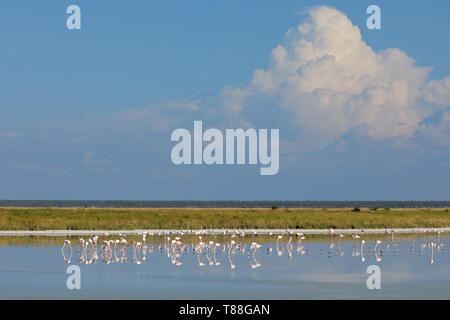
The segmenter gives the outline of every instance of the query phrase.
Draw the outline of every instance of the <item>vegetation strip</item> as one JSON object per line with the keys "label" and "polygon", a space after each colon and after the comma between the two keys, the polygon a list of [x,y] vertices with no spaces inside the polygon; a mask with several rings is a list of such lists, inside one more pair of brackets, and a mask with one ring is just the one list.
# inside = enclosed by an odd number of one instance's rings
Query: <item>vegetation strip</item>
{"label": "vegetation strip", "polygon": [[368,209],[353,208],[343,209],[329,209],[279,208],[275,207],[271,209],[263,208],[152,208],[146,209],[134,208],[130,209],[116,208],[0,208],[0,230],[20,231],[59,230],[132,230],[185,229],[290,229],[365,229],[413,228],[443,228],[450,227],[450,214],[449,209],[380,209],[376,208]]}

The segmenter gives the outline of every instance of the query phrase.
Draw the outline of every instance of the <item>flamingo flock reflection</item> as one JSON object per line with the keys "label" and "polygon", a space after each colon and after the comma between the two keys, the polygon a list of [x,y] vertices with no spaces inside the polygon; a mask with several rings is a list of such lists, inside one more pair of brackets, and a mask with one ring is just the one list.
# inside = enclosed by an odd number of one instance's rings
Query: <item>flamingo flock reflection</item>
{"label": "flamingo flock reflection", "polygon": [[[270,239],[275,237],[276,241],[262,244],[256,242],[256,232],[252,230],[247,236],[244,231],[225,231],[219,236],[206,230],[198,231],[194,233],[169,231],[162,233],[143,232],[138,234],[138,240],[128,241],[122,233],[115,239],[107,233],[103,233],[103,239],[99,247],[99,235],[87,239],[79,238],[77,243],[78,263],[95,264],[99,259],[104,264],[119,263],[132,263],[138,265],[150,260],[152,254],[165,252],[169,261],[176,266],[182,266],[186,256],[191,253],[195,256],[194,262],[200,267],[208,266],[215,267],[226,265],[232,270],[236,269],[235,256],[241,256],[246,257],[248,268],[256,269],[262,266],[262,250],[271,256],[274,248],[278,257],[283,258],[286,252],[287,259],[292,260],[294,251],[299,256],[312,256],[316,258],[320,256],[334,257],[341,257],[345,255],[343,241],[347,241],[346,246],[353,244],[352,257],[358,257],[363,264],[368,259],[373,259],[377,262],[381,262],[386,255],[397,256],[398,244],[395,230],[386,233],[383,240],[371,240],[361,239],[362,235],[352,234],[350,239],[349,235],[340,234],[336,235],[333,229],[329,230],[329,243],[327,247],[314,250],[313,255],[308,248],[309,244],[304,234],[291,231],[280,234],[269,234]],[[445,251],[440,232],[435,232],[432,238],[424,238],[420,240],[413,238],[409,247],[408,254],[411,255],[426,256],[430,264],[434,264],[437,254],[445,255]],[[72,259],[72,249],[71,240],[65,239],[61,250],[65,262],[70,263]],[[161,239],[163,236],[164,244],[155,244],[155,240]],[[154,238],[149,243],[147,238]],[[184,237],[189,237],[185,243]]]}

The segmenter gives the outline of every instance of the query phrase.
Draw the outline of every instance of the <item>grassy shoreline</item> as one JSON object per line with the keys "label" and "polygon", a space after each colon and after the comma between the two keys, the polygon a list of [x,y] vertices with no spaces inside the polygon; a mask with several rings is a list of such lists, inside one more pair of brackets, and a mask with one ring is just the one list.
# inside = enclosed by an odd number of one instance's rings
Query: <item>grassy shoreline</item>
{"label": "grassy shoreline", "polygon": [[330,228],[343,229],[378,228],[427,228],[450,227],[450,213],[448,208],[434,209],[361,209],[355,210],[350,208],[328,209],[282,208],[271,209],[263,208],[118,208],[26,208],[8,207],[0,209],[0,230],[110,230],[133,229],[164,229],[251,228],[259,229],[263,228],[274,229],[280,228],[299,229],[326,229]]}

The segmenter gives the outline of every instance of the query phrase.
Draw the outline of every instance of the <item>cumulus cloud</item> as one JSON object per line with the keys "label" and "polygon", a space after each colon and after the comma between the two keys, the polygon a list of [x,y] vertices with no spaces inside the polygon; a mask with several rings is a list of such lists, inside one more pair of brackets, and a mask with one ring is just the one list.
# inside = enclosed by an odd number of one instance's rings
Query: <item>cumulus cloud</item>
{"label": "cumulus cloud", "polygon": [[429,141],[432,141],[435,145],[443,147],[450,147],[450,114],[448,111],[444,111],[441,116],[439,122],[435,124],[422,125],[418,133],[419,136],[424,137]]}
{"label": "cumulus cloud", "polygon": [[450,77],[447,77],[441,80],[434,80],[430,81],[424,86],[423,91],[424,98],[429,102],[439,105],[446,106],[450,106]]}
{"label": "cumulus cloud", "polygon": [[382,140],[392,138],[411,138],[420,127],[420,123],[447,104],[450,97],[450,78],[426,82],[431,68],[415,66],[415,60],[399,49],[391,48],[375,53],[362,39],[360,31],[342,12],[328,7],[319,7],[311,10],[307,19],[295,29],[287,31],[285,42],[271,51],[272,63],[267,70],[256,70],[250,83],[240,88],[225,88],[221,93],[224,108],[235,114],[246,108],[252,98],[263,96],[274,101],[281,109],[290,113],[292,120],[300,130],[300,136],[293,139],[301,146],[312,146],[322,148],[347,132],[352,131],[369,136],[376,140]]}
{"label": "cumulus cloud", "polygon": [[[192,120],[204,120],[206,125],[220,128],[243,127],[267,127],[282,129],[282,153],[323,149],[332,142],[339,144],[338,150],[343,148],[343,140],[348,132],[380,141],[390,139],[400,143],[419,135],[442,145],[446,145],[449,138],[449,123],[445,118],[434,124],[423,124],[424,120],[439,112],[444,116],[450,100],[450,77],[440,80],[428,80],[431,68],[417,66],[415,60],[398,48],[390,48],[376,52],[363,41],[359,28],[351,22],[345,14],[335,9],[322,6],[310,10],[306,19],[295,28],[287,31],[284,42],[272,49],[270,66],[265,69],[255,70],[249,83],[239,87],[225,86],[219,93],[192,99],[182,99],[148,106],[144,108],[133,108],[84,122],[85,132],[106,130],[121,131],[146,130],[156,133],[164,133],[178,127],[192,124]],[[56,124],[62,127],[80,129],[80,123],[64,121]]]}

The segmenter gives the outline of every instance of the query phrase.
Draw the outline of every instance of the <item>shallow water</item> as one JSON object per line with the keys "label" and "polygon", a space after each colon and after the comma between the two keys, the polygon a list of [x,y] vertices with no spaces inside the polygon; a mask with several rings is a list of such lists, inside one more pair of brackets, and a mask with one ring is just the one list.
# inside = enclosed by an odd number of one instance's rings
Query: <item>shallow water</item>
{"label": "shallow water", "polygon": [[[97,249],[98,260],[94,261],[91,252],[78,251],[77,245],[72,245],[72,254],[69,263],[70,250],[60,250],[64,239],[57,240],[61,245],[42,245],[42,240],[37,244],[0,246],[0,298],[5,299],[393,299],[450,299],[450,255],[445,251],[450,242],[450,237],[420,236],[394,239],[380,235],[381,244],[375,251],[376,241],[369,237],[361,251],[361,240],[352,240],[349,235],[340,241],[336,237],[332,240],[313,241],[306,238],[300,245],[295,234],[290,246],[285,242],[259,242],[257,237],[244,244],[242,238],[235,238],[237,244],[241,243],[245,250],[221,244],[217,248],[214,260],[214,250],[206,248],[210,240],[220,241],[212,237],[203,236],[206,245],[201,252],[193,250],[198,242],[184,244],[170,250],[172,241],[147,244],[145,259],[141,250],[137,250],[134,258],[133,249],[129,247],[126,255],[127,261],[122,259],[121,250],[116,250],[117,262],[112,251],[102,254],[101,245]],[[66,286],[67,275],[66,270],[69,265],[79,265],[81,272],[81,290],[69,290]],[[378,265],[381,271],[381,289],[368,289],[366,283],[368,276],[367,267],[371,265]],[[262,246],[255,251],[250,248],[250,241],[256,241]]]}

